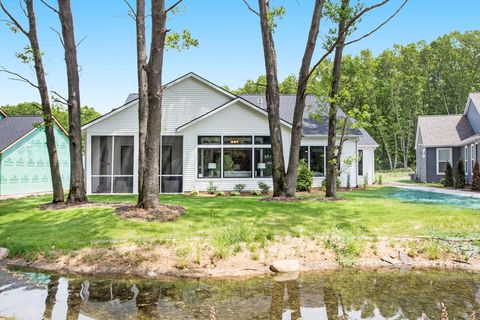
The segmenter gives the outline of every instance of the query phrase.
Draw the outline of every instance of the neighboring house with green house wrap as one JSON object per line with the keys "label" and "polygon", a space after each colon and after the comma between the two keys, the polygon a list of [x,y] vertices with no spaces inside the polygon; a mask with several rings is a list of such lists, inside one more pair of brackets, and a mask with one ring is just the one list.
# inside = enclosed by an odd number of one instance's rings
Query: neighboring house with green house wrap
{"label": "neighboring house with green house wrap", "polygon": [[[0,110],[0,198],[5,197],[50,192],[52,189],[50,167],[45,132],[43,126],[43,118],[40,116],[9,116]],[[70,166],[68,137],[64,129],[56,121],[55,128],[55,134],[62,180],[64,187],[68,187],[70,175],[69,166]]]}

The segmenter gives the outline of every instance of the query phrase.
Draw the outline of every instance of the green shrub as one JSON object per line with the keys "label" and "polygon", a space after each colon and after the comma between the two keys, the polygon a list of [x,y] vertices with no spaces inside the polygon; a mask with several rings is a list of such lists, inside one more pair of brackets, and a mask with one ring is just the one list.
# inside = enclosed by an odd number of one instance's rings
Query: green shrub
{"label": "green shrub", "polygon": [[378,184],[381,185],[383,184],[383,179],[382,181],[383,177],[381,173],[378,177]]}
{"label": "green shrub", "polygon": [[199,194],[198,190],[196,190],[195,188],[191,190],[189,194],[192,196],[195,196]]}
{"label": "green shrub", "polygon": [[445,173],[444,184],[443,182],[444,187],[453,187],[454,185],[453,173],[453,169],[450,163],[448,162],[447,161]]}
{"label": "green shrub", "polygon": [[257,196],[261,195],[261,192],[258,190],[251,190],[251,192],[250,192],[252,196]]}
{"label": "green shrub", "polygon": [[336,259],[339,264],[344,267],[350,267],[354,265],[356,258],[360,256],[364,250],[365,245],[363,241],[349,232],[334,227],[330,232],[327,239],[325,243],[326,248],[333,250],[336,256]]}
{"label": "green shrub", "polygon": [[240,193],[245,189],[246,185],[244,184],[236,184],[234,187],[234,191]]}
{"label": "green shrub", "polygon": [[455,172],[454,187],[458,189],[461,189],[465,188],[466,183],[465,176],[465,171],[464,162],[461,158],[457,163]]}
{"label": "green shrub", "polygon": [[240,196],[241,195],[240,192],[236,191],[234,191],[229,194],[232,196]]}
{"label": "green shrub", "polygon": [[480,191],[480,181],[479,170],[479,166],[478,161],[475,161],[474,165],[472,178],[471,189],[473,191]]}
{"label": "green shrub", "polygon": [[225,196],[225,193],[222,191],[218,191],[217,193],[216,191],[216,196],[220,197]]}
{"label": "green shrub", "polygon": [[258,181],[258,186],[260,189],[262,194],[268,194],[270,190],[270,186],[266,183],[262,181],[260,181],[259,183]]}
{"label": "green shrub", "polygon": [[297,183],[297,191],[310,191],[311,188],[313,183],[313,173],[309,168],[307,164],[303,158],[299,162],[298,166]]}
{"label": "green shrub", "polygon": [[218,188],[211,180],[208,185],[207,190],[208,194],[215,194],[217,192]]}

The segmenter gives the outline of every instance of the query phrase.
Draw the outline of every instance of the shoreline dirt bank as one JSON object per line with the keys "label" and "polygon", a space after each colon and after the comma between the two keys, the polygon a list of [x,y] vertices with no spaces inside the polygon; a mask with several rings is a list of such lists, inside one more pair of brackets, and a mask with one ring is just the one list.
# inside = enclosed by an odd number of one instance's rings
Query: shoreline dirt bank
{"label": "shoreline dirt bank", "polygon": [[262,244],[240,244],[227,255],[220,257],[215,248],[205,243],[196,243],[188,248],[172,244],[144,243],[128,243],[105,247],[86,248],[67,254],[58,254],[29,261],[20,258],[3,260],[3,264],[12,267],[26,268],[38,271],[95,276],[132,277],[150,279],[163,279],[184,277],[191,278],[241,278],[273,274],[268,267],[275,261],[285,259],[294,259],[300,263],[300,272],[327,271],[348,267],[369,270],[383,268],[420,268],[453,269],[473,271],[480,271],[480,257],[475,246],[467,242],[450,242],[410,238],[401,240],[379,239],[374,241],[358,240],[319,239],[304,237],[287,237]]}

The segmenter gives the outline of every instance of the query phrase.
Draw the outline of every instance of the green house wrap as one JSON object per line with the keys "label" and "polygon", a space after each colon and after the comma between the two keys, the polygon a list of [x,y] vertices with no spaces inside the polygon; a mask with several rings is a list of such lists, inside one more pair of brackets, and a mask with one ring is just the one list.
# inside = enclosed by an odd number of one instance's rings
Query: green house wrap
{"label": "green house wrap", "polygon": [[[33,116],[27,117],[10,117],[0,113],[0,197],[51,192],[52,188],[49,157],[46,142],[46,136],[42,117]],[[56,123],[54,130],[61,175],[63,186],[67,190],[70,180],[70,170],[69,149],[68,138],[64,130]]]}

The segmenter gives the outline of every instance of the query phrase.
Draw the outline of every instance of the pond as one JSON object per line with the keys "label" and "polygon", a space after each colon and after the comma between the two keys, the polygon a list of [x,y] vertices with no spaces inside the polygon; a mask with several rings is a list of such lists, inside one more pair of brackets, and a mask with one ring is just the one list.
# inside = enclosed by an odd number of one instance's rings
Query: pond
{"label": "pond", "polygon": [[0,272],[0,317],[23,319],[238,319],[299,319],[353,319],[421,319],[441,319],[443,305],[450,319],[468,319],[475,311],[478,315],[480,299],[480,273],[459,272],[403,270],[363,271],[338,271],[325,273],[301,274],[299,278],[282,281],[268,276],[242,280],[189,280],[183,279],[171,281],[119,280],[103,278],[64,276],[4,270]]}
{"label": "pond", "polygon": [[393,198],[408,202],[415,202],[420,203],[435,204],[448,205],[466,208],[476,209],[480,209],[480,199],[466,196],[459,196],[446,194],[437,192],[433,192],[417,190],[405,189],[401,189],[401,190],[391,194],[390,197]]}

